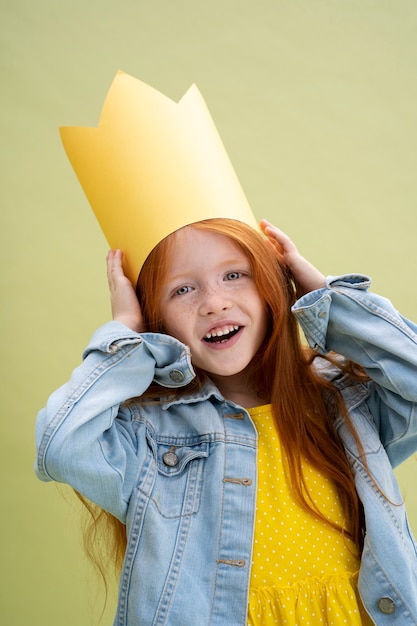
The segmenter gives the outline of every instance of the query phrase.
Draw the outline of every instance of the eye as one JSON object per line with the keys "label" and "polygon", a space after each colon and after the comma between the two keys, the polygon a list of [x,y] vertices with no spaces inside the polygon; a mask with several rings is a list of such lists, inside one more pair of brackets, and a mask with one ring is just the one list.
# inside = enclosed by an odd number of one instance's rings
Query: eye
{"label": "eye", "polygon": [[173,295],[176,296],[180,296],[190,292],[193,289],[189,286],[184,285],[175,290]]}
{"label": "eye", "polygon": [[239,279],[242,275],[242,273],[237,271],[232,271],[234,272],[228,272],[225,277],[225,280],[229,281],[233,281]]}

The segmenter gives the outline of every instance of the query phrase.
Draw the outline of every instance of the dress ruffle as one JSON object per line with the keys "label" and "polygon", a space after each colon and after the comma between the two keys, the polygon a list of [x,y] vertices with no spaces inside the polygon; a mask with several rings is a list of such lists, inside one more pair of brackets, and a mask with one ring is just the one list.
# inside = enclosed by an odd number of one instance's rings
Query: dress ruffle
{"label": "dress ruffle", "polygon": [[283,587],[269,586],[251,589],[249,599],[248,626],[372,626],[373,622],[366,613],[356,591],[358,574],[345,573],[324,578],[312,578]]}

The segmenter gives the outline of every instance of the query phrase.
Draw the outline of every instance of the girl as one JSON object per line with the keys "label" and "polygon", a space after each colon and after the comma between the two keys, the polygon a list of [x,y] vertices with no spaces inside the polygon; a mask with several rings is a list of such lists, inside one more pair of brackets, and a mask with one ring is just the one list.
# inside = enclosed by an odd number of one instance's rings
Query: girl
{"label": "girl", "polygon": [[[107,265],[114,320],[97,331],[70,381],[53,394],[37,419],[37,471],[40,479],[66,482],[102,510],[124,554],[115,626],[141,626],[350,625],[417,625],[417,553],[392,468],[417,450],[417,326],[401,317],[387,300],[368,292],[369,279],[358,275],[326,278],[300,255],[288,236],[264,220],[260,223],[265,236],[235,220],[213,219],[186,226],[159,243],[144,262],[135,292],[122,270],[122,252],[109,251]],[[302,327],[310,348],[300,338],[297,321]]]}

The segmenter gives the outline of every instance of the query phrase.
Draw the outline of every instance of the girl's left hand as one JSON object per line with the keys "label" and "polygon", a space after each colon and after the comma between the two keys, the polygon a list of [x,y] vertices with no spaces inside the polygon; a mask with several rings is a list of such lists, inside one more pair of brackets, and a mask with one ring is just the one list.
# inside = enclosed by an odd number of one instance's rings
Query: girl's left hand
{"label": "girl's left hand", "polygon": [[260,223],[261,228],[268,239],[269,243],[272,245],[277,256],[291,271],[297,284],[298,291],[300,296],[314,290],[319,289],[325,286],[325,276],[299,253],[295,245],[289,237],[282,231],[263,218]]}

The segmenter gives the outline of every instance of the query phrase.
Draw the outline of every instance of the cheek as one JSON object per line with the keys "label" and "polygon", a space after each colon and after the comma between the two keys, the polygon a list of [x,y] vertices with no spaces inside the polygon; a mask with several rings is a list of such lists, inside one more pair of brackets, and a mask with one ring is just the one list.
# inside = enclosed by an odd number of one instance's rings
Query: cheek
{"label": "cheek", "polygon": [[187,332],[191,325],[192,313],[187,307],[175,305],[174,304],[162,308],[161,313],[162,313],[163,325],[165,332],[186,343]]}
{"label": "cheek", "polygon": [[267,332],[269,325],[269,316],[266,308],[263,302],[258,301],[257,311],[258,313],[258,318],[259,334],[262,335],[262,339],[264,338]]}

